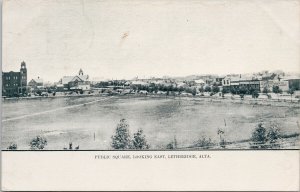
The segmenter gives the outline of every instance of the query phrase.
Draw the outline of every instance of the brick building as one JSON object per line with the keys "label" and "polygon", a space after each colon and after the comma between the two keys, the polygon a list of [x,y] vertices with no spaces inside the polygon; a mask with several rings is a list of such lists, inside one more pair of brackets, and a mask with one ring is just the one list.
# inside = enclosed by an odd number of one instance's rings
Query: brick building
{"label": "brick building", "polygon": [[6,72],[2,72],[2,96],[11,97],[16,96],[20,96],[26,94],[27,94],[27,71],[26,64],[24,61],[21,63],[21,67],[19,72],[12,72],[14,71]]}

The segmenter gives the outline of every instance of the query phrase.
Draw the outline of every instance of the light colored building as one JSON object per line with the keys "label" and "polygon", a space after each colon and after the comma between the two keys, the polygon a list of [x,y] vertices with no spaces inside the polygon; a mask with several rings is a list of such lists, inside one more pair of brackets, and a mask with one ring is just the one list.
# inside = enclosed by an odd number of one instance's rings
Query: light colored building
{"label": "light colored building", "polygon": [[91,89],[90,84],[89,77],[88,75],[84,75],[82,70],[81,68],[78,74],[79,75],[73,76],[65,76],[61,79],[59,83],[64,86],[64,90],[81,90],[86,91],[84,90],[89,90]]}
{"label": "light colored building", "polygon": [[249,89],[254,89],[259,91],[260,89],[260,81],[256,78],[252,76],[232,75],[228,76],[226,76],[222,81],[222,86],[226,88],[241,88],[243,87]]}
{"label": "light colored building", "polygon": [[195,81],[195,86],[200,87],[204,87],[206,83],[205,82],[203,79],[198,79],[193,81]]}
{"label": "light colored building", "polygon": [[273,91],[273,86],[277,86],[283,91],[288,91],[289,89],[289,82],[285,80],[281,80],[275,79],[277,80],[261,80],[260,83],[260,89],[261,93],[266,87],[270,92]]}
{"label": "light colored building", "polygon": [[39,77],[35,79],[31,79],[28,84],[29,87],[30,85],[30,87],[35,89],[38,88],[43,88],[44,86],[44,84],[43,79],[42,79]]}

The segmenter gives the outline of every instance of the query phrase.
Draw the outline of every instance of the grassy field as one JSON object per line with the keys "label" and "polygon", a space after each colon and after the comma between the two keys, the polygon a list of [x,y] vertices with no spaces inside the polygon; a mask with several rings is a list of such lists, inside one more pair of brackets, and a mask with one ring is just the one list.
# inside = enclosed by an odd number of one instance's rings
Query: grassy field
{"label": "grassy field", "polygon": [[[297,133],[299,134],[299,117],[300,111],[299,107],[286,107],[255,105],[250,105],[227,102],[212,102],[209,100],[201,100],[173,98],[128,97],[98,97],[93,97],[42,98],[31,100],[5,100],[2,104],[2,149],[6,149],[11,143],[16,143],[19,149],[29,149],[29,143],[31,139],[38,135],[42,135],[47,138],[48,143],[45,150],[61,150],[71,142],[75,146],[79,145],[81,149],[85,149],[90,150],[94,149],[103,150],[111,149],[110,144],[111,138],[120,119],[124,118],[129,122],[131,135],[139,129],[143,129],[147,140],[152,149],[165,149],[167,144],[171,142],[176,138],[179,148],[186,148],[191,146],[200,138],[211,138],[212,142],[219,143],[219,137],[216,131],[220,128],[225,131],[224,136],[228,142],[234,142],[249,139],[253,130],[258,123],[262,123],[267,127],[273,124],[278,125],[282,134],[287,135]],[[247,145],[234,145],[238,148],[247,148]],[[289,148],[296,145],[285,145],[284,148]],[[299,142],[298,136],[297,139],[293,138],[294,142]]]}

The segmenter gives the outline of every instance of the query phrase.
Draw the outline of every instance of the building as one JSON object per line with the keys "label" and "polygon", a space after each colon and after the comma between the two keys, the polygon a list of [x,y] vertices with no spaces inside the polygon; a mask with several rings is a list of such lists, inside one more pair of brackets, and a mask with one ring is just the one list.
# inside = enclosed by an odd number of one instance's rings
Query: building
{"label": "building", "polygon": [[300,90],[300,77],[298,76],[292,76],[290,77],[284,77],[286,78],[282,80],[289,82],[288,83],[288,88],[291,89],[293,88],[295,90]]}
{"label": "building", "polygon": [[33,89],[45,88],[44,87],[43,78],[42,80],[39,76],[38,78],[30,80],[28,83],[28,86],[32,88]]}
{"label": "building", "polygon": [[71,76],[65,76],[60,80],[58,85],[56,86],[62,90],[81,90],[83,91],[92,89],[90,87],[89,75],[84,75],[84,74],[82,69],[81,68],[78,74],[79,75]]}
{"label": "building", "polygon": [[225,77],[216,77],[214,83],[218,86],[222,86],[222,82],[224,78]]}
{"label": "building", "polygon": [[232,89],[232,88],[237,89],[245,88],[248,90],[252,89],[255,90],[260,91],[260,81],[257,79],[253,77],[248,76],[250,77],[239,75],[236,75],[232,76],[227,76],[222,80],[222,84],[223,88]]}
{"label": "building", "polygon": [[206,84],[204,80],[202,79],[196,79],[198,80],[194,80],[194,88],[195,86],[198,90],[198,88],[203,88]]}
{"label": "building", "polygon": [[288,91],[289,87],[289,82],[285,80],[281,79],[283,80],[273,79],[275,80],[261,80],[260,83],[260,91],[263,92],[265,88],[266,89],[271,92],[272,91],[274,86],[278,86],[280,90],[285,91],[283,92]]}
{"label": "building", "polygon": [[23,61],[21,64],[20,72],[12,72],[14,71],[7,72],[3,72],[2,75],[2,96],[8,97],[19,96],[27,94],[27,72],[26,63]]}

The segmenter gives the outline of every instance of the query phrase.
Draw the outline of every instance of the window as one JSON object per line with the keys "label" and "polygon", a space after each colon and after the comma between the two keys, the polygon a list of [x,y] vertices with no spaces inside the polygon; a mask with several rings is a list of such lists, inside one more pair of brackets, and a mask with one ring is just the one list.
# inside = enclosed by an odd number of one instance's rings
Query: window
{"label": "window", "polygon": [[227,80],[227,84],[229,84],[229,80]]}

